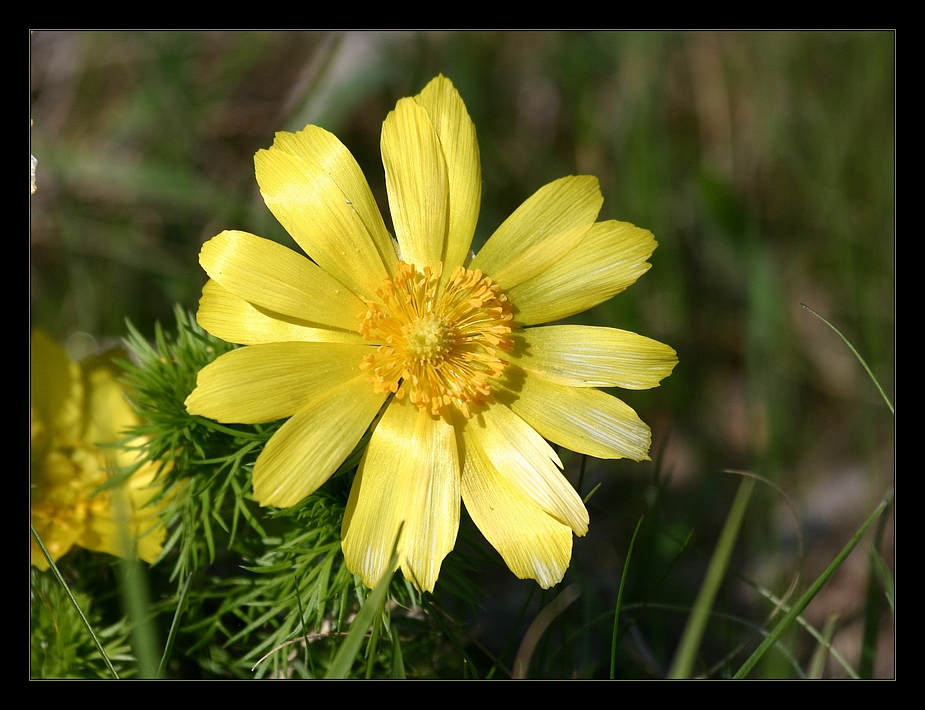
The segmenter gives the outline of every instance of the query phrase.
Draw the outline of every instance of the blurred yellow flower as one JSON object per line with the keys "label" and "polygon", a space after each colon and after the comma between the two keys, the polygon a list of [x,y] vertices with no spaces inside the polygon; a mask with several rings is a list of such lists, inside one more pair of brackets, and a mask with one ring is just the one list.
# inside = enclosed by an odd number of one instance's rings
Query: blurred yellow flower
{"label": "blurred yellow flower", "polygon": [[[125,484],[92,495],[112,474],[111,468],[131,465],[136,459],[135,452],[97,445],[117,443],[126,428],[139,422],[138,416],[127,400],[117,379],[117,370],[108,358],[98,357],[81,364],[71,362],[62,348],[40,331],[33,331],[31,348],[31,521],[55,561],[75,546],[124,556],[135,539],[139,558],[152,562],[161,551],[166,531],[157,518],[160,505],[144,507],[160,491],[158,486],[151,487],[157,472],[156,464],[143,465]],[[49,565],[33,538],[31,563],[44,571]]]}
{"label": "blurred yellow flower", "polygon": [[461,498],[472,519],[518,577],[535,579],[545,588],[560,582],[571,558],[572,534],[585,535],[589,517],[580,497],[561,473],[562,462],[546,440],[595,457],[646,459],[651,432],[630,407],[597,387],[651,388],[671,372],[678,359],[671,347],[622,330],[580,326],[527,327],[577,314],[625,289],[650,267],[646,262],[656,245],[651,233],[622,222],[596,222],[603,200],[596,177],[572,175],[542,187],[506,220],[469,264],[470,249],[479,213],[482,181],[475,127],[451,81],[439,75],[416,97],[401,99],[383,123],[381,146],[396,241],[389,236],[366,180],[351,154],[331,133],[311,124],[299,133],[277,133],[273,146],[256,154],[256,175],[266,204],[311,260],[273,242],[239,231],[225,231],[202,246],[200,263],[211,278],[203,290],[197,321],[214,336],[247,346],[224,355],[201,371],[187,410],[224,422],[253,423],[289,418],[258,457],[253,474],[254,495],[262,505],[292,506],[325,483],[372,425],[372,434],[352,488],[341,531],[347,566],[370,587],[386,572],[392,545],[404,521],[398,561],[405,576],[423,590],[433,590],[443,560],[456,542]]}

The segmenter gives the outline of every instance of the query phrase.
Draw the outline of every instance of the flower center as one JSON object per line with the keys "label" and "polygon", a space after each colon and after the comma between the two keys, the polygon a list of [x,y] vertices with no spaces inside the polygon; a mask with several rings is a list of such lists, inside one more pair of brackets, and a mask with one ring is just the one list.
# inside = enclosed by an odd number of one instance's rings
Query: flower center
{"label": "flower center", "polygon": [[431,361],[440,360],[450,348],[454,341],[450,326],[443,318],[430,314],[420,318],[409,327],[407,340],[408,348],[413,355],[420,359]]}
{"label": "flower center", "polygon": [[456,267],[446,285],[441,288],[442,263],[427,267],[421,272],[399,260],[396,277],[386,280],[377,292],[382,303],[367,301],[368,310],[362,317],[360,332],[365,339],[380,344],[375,353],[365,357],[361,369],[371,372],[370,381],[377,392],[392,392],[400,399],[406,396],[421,409],[437,415],[454,403],[466,417],[472,416],[470,406],[486,402],[492,394],[490,379],[500,376],[508,362],[501,356],[512,349],[510,304],[497,285],[479,271]]}

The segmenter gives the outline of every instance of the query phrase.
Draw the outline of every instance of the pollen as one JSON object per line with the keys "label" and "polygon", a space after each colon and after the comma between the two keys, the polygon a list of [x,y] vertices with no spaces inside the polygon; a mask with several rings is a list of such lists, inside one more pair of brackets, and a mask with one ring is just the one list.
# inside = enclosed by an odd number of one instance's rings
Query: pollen
{"label": "pollen", "polygon": [[478,270],[456,267],[445,284],[441,284],[442,264],[430,265],[421,271],[399,260],[394,278],[386,279],[377,291],[378,301],[369,300],[361,320],[360,334],[379,347],[364,359],[360,368],[371,373],[370,380],[376,392],[393,392],[398,399],[407,398],[422,410],[438,416],[453,404],[466,417],[471,416],[473,406],[486,403],[492,396],[491,380],[500,376],[507,364],[504,356],[513,348],[510,304],[500,288]]}

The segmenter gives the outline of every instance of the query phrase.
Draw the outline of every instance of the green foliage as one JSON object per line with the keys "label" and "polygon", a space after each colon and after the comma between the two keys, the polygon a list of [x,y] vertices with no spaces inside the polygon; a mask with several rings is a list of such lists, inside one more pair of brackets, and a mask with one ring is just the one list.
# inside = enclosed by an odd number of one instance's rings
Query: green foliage
{"label": "green foliage", "polygon": [[[112,673],[97,648],[78,611],[50,570],[45,572],[31,568],[31,678],[112,678]],[[104,651],[121,677],[131,677],[135,669],[128,639],[129,629],[124,619],[105,626],[100,613],[93,603],[89,595],[77,592],[75,597],[101,643]]]}
{"label": "green foliage", "polygon": [[269,439],[276,427],[228,427],[187,413],[184,402],[195,387],[198,371],[220,355],[230,350],[232,346],[205,333],[186,312],[176,308],[177,335],[169,339],[159,324],[155,330],[155,342],[151,346],[130,323],[126,344],[137,361],[123,364],[127,373],[125,383],[138,411],[147,421],[132,433],[149,439],[143,450],[143,460],[163,464],[162,474],[167,480],[163,495],[172,498],[164,517],[169,522],[177,521],[178,525],[165,548],[165,554],[176,544],[180,547],[174,574],[184,579],[193,571],[215,561],[217,545],[232,544],[241,521],[245,521],[262,533],[245,496],[250,483],[245,462],[253,459],[253,452]]}

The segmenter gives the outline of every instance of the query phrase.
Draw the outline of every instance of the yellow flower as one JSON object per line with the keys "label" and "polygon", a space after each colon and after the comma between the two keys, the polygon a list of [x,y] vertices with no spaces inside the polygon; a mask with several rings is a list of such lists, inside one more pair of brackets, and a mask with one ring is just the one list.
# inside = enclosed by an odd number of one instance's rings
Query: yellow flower
{"label": "yellow flower", "polygon": [[257,423],[289,417],[258,457],[253,473],[254,496],[262,505],[292,506],[325,483],[372,425],[372,434],[352,488],[342,528],[342,545],[348,567],[370,587],[384,574],[402,522],[399,563],[404,575],[423,590],[433,590],[443,560],[456,542],[461,497],[472,519],[518,577],[535,579],[545,588],[560,582],[571,558],[572,534],[585,535],[589,518],[581,499],[561,473],[562,462],[546,440],[594,457],[646,460],[651,432],[630,407],[596,387],[651,388],[671,372],[677,360],[672,348],[626,331],[584,326],[527,327],[579,313],[622,291],[650,267],[646,262],[656,245],[651,233],[622,222],[596,222],[603,200],[596,177],[571,175],[543,187],[508,218],[468,263],[481,197],[480,161],[474,126],[452,82],[439,75],[417,96],[400,100],[383,124],[381,145],[395,238],[390,238],[364,176],[349,151],[331,134],[312,124],[299,133],[277,133],[273,146],[256,154],[256,176],[267,206],[310,258],[245,232],[225,231],[203,245],[199,261],[211,279],[204,288],[197,321],[216,337],[248,346],[225,354],[200,372],[196,389],[187,400],[188,411],[224,422]]}
{"label": "yellow flower", "polygon": [[[124,484],[92,495],[107,480],[113,467],[131,465],[135,460],[134,452],[98,446],[119,441],[125,429],[138,423],[138,416],[126,399],[111,361],[105,357],[95,358],[83,364],[72,363],[61,348],[40,331],[33,331],[31,347],[31,521],[54,561],[76,546],[121,556],[136,537],[138,555],[145,561],[153,561],[161,551],[166,531],[156,520],[157,507],[144,507],[159,490],[152,485],[158,467],[153,464],[143,466]],[[31,556],[32,564],[43,570],[49,568],[46,559],[33,538]]]}

